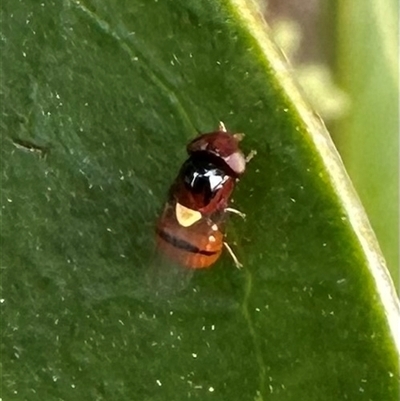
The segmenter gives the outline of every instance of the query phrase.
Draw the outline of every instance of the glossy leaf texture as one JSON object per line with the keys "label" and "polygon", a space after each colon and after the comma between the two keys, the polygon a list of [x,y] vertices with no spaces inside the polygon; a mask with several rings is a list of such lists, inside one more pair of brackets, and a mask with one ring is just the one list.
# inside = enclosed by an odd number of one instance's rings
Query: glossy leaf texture
{"label": "glossy leaf texture", "polygon": [[[372,232],[323,125],[301,99],[261,20],[245,3],[195,0],[154,1],[138,0],[112,2],[101,0],[22,2],[4,0],[1,6],[2,177],[1,227],[3,399],[12,400],[291,400],[395,400],[398,396],[398,349],[392,333],[398,318],[398,304]],[[234,193],[234,206],[247,214],[247,221],[231,216],[226,235],[245,268],[237,270],[227,254],[210,270],[192,272],[172,266],[154,254],[154,226],[168,189],[185,157],[185,144],[198,133],[214,130],[221,119],[230,130],[247,134],[242,144],[246,151],[258,150]]]}

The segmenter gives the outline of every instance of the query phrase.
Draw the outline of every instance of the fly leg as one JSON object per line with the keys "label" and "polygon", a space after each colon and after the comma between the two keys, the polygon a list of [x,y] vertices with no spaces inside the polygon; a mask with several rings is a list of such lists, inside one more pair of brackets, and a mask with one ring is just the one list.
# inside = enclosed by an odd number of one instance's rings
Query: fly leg
{"label": "fly leg", "polygon": [[229,212],[240,216],[241,218],[246,219],[246,214],[242,212],[241,212],[238,210],[233,208],[227,207],[228,208],[224,209],[225,212]]}
{"label": "fly leg", "polygon": [[232,249],[227,242],[224,241],[223,244],[232,258],[236,267],[239,269],[243,267],[243,266],[239,261],[235,254],[234,253]]}

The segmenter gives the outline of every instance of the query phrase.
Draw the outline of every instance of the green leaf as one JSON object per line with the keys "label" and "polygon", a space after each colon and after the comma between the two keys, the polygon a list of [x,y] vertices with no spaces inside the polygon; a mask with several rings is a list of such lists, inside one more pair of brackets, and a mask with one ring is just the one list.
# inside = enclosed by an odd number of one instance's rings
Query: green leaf
{"label": "green leaf", "polygon": [[[393,339],[399,305],[373,234],[323,124],[304,103],[265,30],[261,19],[241,1],[191,0],[158,1],[138,0],[111,2],[89,0],[56,2],[12,1],[2,2],[2,171],[1,226],[3,399],[12,400],[289,400],[396,400],[398,395],[398,343]],[[246,222],[232,217],[226,234],[245,268],[237,270],[227,254],[210,270],[195,272],[169,268],[154,255],[154,225],[168,189],[185,157],[185,144],[199,132],[212,131],[221,119],[231,131],[247,133],[242,147],[258,152],[234,193],[235,206],[247,214]]]}
{"label": "green leaf", "polygon": [[398,123],[399,119],[398,32],[398,21],[399,13],[398,2],[392,0],[380,2],[357,0],[352,2],[340,1],[336,3],[338,41],[337,46],[337,75],[351,100],[351,109],[344,120],[336,127],[335,140],[338,145],[340,152],[368,213],[373,227],[381,244],[395,283],[399,284],[399,151]]}

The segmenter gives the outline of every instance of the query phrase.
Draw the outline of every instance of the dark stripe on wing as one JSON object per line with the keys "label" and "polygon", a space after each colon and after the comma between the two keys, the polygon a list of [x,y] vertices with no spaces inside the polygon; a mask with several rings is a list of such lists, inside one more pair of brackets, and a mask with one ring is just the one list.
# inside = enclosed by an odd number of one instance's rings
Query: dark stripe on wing
{"label": "dark stripe on wing", "polygon": [[164,231],[160,229],[155,230],[159,236],[168,243],[177,248],[193,253],[209,256],[216,254],[218,252],[212,251],[202,250],[195,246],[181,239],[175,237]]}

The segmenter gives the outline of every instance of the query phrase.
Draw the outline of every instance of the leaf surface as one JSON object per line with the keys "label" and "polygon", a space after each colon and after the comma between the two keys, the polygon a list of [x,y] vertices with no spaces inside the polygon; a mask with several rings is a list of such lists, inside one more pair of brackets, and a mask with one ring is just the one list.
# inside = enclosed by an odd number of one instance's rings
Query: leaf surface
{"label": "leaf surface", "polygon": [[[2,174],[1,223],[2,249],[2,350],[4,399],[55,400],[313,400],[396,400],[398,395],[398,348],[392,336],[399,307],[373,234],[322,123],[303,102],[259,18],[241,2],[197,1],[106,1],[22,2],[7,0],[2,3]],[[221,119],[231,131],[246,133],[243,148],[258,151],[234,193],[234,205],[248,215],[245,222],[232,216],[226,233],[244,267],[238,271],[227,254],[210,270],[195,272],[167,268],[154,254],[154,225],[168,189],[185,157],[185,144],[198,133],[213,130]]]}

